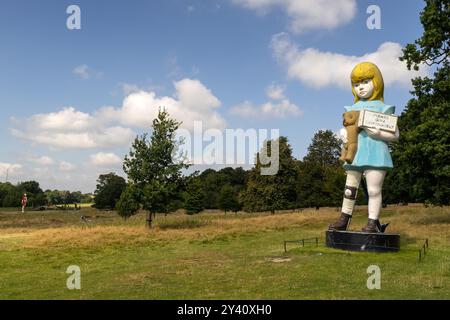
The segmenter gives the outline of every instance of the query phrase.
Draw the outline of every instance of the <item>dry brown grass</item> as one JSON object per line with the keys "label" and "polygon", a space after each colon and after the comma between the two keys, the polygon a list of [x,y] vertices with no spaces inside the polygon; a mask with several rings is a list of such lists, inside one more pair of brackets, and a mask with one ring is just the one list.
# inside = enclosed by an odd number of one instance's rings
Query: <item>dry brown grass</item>
{"label": "dry brown grass", "polygon": [[[134,221],[114,220],[113,224],[89,225],[83,225],[77,224],[69,226],[39,229],[19,227],[15,228],[0,229],[0,240],[12,242],[11,238],[16,242],[20,240],[20,246],[29,248],[44,247],[86,247],[114,245],[127,245],[159,243],[176,240],[207,240],[226,235],[254,233],[297,228],[322,230],[340,214],[333,208],[323,208],[318,211],[311,209],[295,212],[289,211],[279,212],[273,215],[267,213],[251,214],[226,214],[209,211],[193,216],[189,216],[179,213],[165,217],[158,216],[154,227],[149,229],[144,226],[144,214],[134,217]],[[425,208],[420,205],[403,207],[390,207],[384,211],[385,220],[391,222],[389,232],[399,232],[407,238],[421,239],[425,237],[440,243],[450,243],[450,221],[446,218],[450,216],[450,208]],[[358,230],[365,222],[366,207],[358,207],[352,227]],[[194,226],[182,227],[186,220],[198,221]]]}

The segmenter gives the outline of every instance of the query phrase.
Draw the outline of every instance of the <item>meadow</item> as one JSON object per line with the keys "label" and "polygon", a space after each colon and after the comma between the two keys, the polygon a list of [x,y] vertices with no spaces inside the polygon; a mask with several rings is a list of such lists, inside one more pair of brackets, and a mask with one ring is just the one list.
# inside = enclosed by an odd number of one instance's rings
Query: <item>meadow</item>
{"label": "meadow", "polygon": [[[167,216],[158,215],[152,229],[146,228],[144,211],[125,221],[112,211],[100,211],[86,206],[78,211],[29,211],[22,215],[17,209],[0,209],[0,299],[450,299],[450,207],[426,207],[418,204],[406,206],[389,206],[382,211],[382,220],[391,222],[388,232],[400,232],[402,241],[401,251],[397,253],[372,253],[348,252],[324,247],[324,236],[327,225],[340,215],[336,208],[307,209],[299,211],[282,211],[272,215],[268,213],[226,213],[211,210],[189,217],[181,211]],[[70,290],[66,287],[67,269],[71,265],[78,265],[81,271],[81,290]],[[369,290],[366,285],[369,265],[378,265],[381,270],[381,289]],[[367,223],[366,207],[357,207],[351,228],[357,231]],[[310,242],[304,246],[290,243],[284,253],[283,241],[307,238],[319,237],[319,245]],[[426,237],[431,245],[424,259],[419,262],[418,253]]]}

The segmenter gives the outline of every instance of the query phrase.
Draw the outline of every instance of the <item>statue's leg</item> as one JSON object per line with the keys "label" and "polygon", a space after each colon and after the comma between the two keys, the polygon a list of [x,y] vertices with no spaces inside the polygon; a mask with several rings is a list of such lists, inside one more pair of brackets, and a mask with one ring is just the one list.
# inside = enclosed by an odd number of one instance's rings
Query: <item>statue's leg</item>
{"label": "statue's leg", "polygon": [[353,211],[355,204],[357,196],[357,192],[361,178],[362,173],[357,171],[353,171],[349,170],[347,173],[346,183],[340,219],[336,222],[330,225],[328,229],[337,230],[347,230]]}
{"label": "statue's leg", "polygon": [[382,170],[367,170],[365,173],[367,184],[367,189],[369,197],[368,206],[369,218],[374,220],[378,220],[380,214],[382,203],[382,187],[386,173],[386,171]]}
{"label": "statue's leg", "polygon": [[367,189],[369,197],[368,206],[368,222],[367,226],[362,231],[369,232],[384,232],[380,228],[379,217],[381,209],[382,203],[382,187],[386,173],[386,171],[382,170],[366,170],[365,175],[367,183]]}
{"label": "statue's leg", "polygon": [[361,179],[362,173],[358,171],[351,171],[350,169],[347,173],[346,184],[344,193],[344,197],[342,207],[342,212],[349,215],[352,215],[356,201],[357,196],[357,192]]}

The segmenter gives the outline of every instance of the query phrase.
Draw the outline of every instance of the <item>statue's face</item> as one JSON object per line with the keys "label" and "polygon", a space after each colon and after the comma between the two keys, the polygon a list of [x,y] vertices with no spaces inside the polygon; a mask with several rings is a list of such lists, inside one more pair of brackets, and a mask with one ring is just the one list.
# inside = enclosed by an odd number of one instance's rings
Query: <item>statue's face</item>
{"label": "statue's face", "polygon": [[354,86],[355,91],[359,98],[364,99],[368,99],[372,96],[374,89],[373,81],[371,79],[367,79],[360,82],[355,83]]}

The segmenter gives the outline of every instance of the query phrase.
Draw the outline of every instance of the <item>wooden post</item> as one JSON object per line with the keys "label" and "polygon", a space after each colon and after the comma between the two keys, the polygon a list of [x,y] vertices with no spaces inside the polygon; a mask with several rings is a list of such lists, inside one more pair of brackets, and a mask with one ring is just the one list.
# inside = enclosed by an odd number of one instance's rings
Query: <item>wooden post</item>
{"label": "wooden post", "polygon": [[152,226],[152,215],[151,213],[147,213],[146,224],[148,228],[151,228]]}

